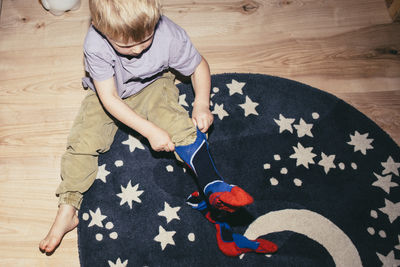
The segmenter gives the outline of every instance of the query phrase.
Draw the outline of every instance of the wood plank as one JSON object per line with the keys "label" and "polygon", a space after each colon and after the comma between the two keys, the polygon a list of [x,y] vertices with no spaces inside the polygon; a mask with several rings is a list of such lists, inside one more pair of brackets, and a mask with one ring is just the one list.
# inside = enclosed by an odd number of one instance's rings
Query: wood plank
{"label": "wood plank", "polygon": [[[337,96],[361,111],[386,131],[400,145],[400,24],[392,22],[383,0],[346,0],[324,1],[315,0],[271,1],[247,0],[205,0],[199,1],[169,0],[163,2],[164,13],[185,29],[198,49],[210,62],[212,73],[234,72],[267,74],[291,79],[308,84]],[[82,45],[90,19],[87,1],[82,1],[82,6],[79,10],[56,17],[45,11],[37,1],[4,0],[0,20],[0,231],[0,266],[79,266],[76,231],[67,235],[62,244],[52,256],[42,255],[37,248],[38,243],[46,234],[57,211],[57,199],[54,192],[59,182],[59,165],[71,124],[86,93],[81,87],[81,79],[84,74],[82,54]]]}

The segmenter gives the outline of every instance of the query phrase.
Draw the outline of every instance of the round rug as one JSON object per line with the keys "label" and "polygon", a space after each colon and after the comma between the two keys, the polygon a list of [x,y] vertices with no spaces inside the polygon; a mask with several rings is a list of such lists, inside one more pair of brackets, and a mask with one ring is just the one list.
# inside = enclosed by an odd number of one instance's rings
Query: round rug
{"label": "round rug", "polygon": [[[157,153],[151,150],[147,141],[128,129],[120,128],[110,151],[99,156],[99,171],[96,181],[85,195],[79,215],[78,240],[81,266],[336,266],[400,266],[400,190],[399,186],[400,150],[393,140],[373,122],[355,109],[336,97],[314,88],[291,80],[256,74],[222,74],[212,76],[211,110],[215,117],[215,122],[209,133],[210,148],[218,170],[228,183],[240,185],[256,199],[253,204],[226,218],[236,233],[242,234],[251,239],[262,237],[274,242],[280,247],[276,254],[270,255],[248,253],[234,258],[225,256],[218,249],[214,227],[202,215],[185,204],[186,197],[196,189],[191,173],[169,153]],[[180,103],[190,112],[193,100],[192,85],[180,83]]]}

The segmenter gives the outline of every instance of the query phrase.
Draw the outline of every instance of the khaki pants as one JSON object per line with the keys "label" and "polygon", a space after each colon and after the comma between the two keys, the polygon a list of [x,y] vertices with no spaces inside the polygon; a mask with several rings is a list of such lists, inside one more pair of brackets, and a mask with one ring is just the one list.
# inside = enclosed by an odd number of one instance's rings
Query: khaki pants
{"label": "khaki pants", "polygon": [[[104,110],[96,94],[91,91],[83,101],[79,112],[75,120],[68,138],[67,147],[66,151],[62,157],[61,164],[61,176],[62,180],[56,192],[59,197],[59,204],[70,204],[79,210],[82,200],[82,194],[90,188],[97,176],[99,154],[108,151],[113,141],[117,130],[117,126],[114,119]],[[196,129],[186,110],[178,104],[179,93],[177,88],[174,83],[174,75],[167,73],[137,94],[125,99],[124,102],[138,114],[168,132],[176,146],[192,144],[196,138]]]}

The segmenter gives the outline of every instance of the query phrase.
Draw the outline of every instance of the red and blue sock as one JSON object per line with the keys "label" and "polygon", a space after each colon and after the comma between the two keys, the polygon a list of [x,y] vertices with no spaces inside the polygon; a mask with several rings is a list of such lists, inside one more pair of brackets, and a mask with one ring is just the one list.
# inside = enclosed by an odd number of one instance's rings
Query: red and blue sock
{"label": "red and blue sock", "polygon": [[223,181],[223,179],[217,170],[210,154],[206,135],[197,129],[197,137],[194,143],[186,146],[177,146],[175,150],[181,158],[194,172],[198,178],[198,183],[200,188],[205,194],[210,205],[217,209],[233,212],[239,208],[250,204],[253,202],[253,198],[245,191],[241,188],[235,185],[230,185]]}
{"label": "red and blue sock", "polygon": [[263,239],[250,240],[244,236],[233,232],[232,228],[228,224],[224,222],[220,222],[213,219],[211,214],[208,209],[207,204],[202,198],[198,192],[195,192],[189,196],[186,202],[195,209],[199,211],[204,215],[207,220],[215,225],[217,242],[219,248],[225,255],[234,257],[240,255],[244,253],[252,252],[266,254],[270,254],[276,252],[278,248],[277,245],[270,241]]}

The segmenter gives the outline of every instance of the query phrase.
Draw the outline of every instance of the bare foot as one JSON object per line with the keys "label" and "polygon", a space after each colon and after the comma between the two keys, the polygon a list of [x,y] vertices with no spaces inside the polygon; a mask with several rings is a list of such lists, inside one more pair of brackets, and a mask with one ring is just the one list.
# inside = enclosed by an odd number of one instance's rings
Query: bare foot
{"label": "bare foot", "polygon": [[57,247],[60,243],[65,234],[74,229],[78,224],[79,220],[76,211],[75,207],[68,205],[60,205],[54,222],[49,232],[45,238],[40,242],[39,247],[42,252],[47,253],[52,253]]}

